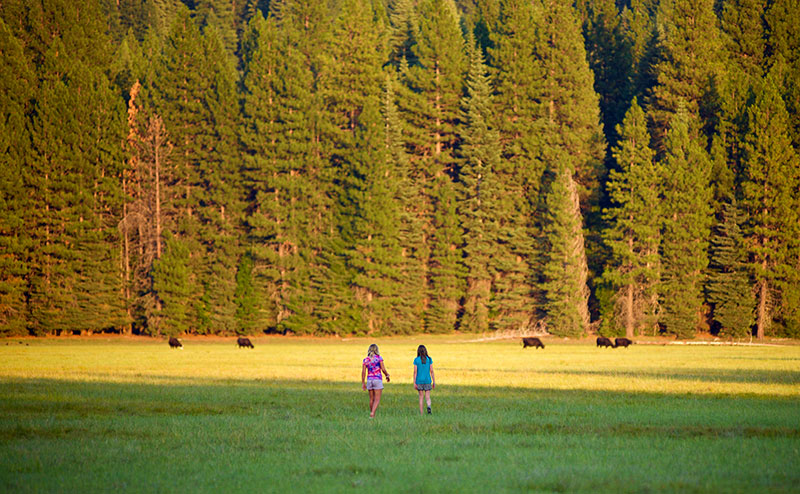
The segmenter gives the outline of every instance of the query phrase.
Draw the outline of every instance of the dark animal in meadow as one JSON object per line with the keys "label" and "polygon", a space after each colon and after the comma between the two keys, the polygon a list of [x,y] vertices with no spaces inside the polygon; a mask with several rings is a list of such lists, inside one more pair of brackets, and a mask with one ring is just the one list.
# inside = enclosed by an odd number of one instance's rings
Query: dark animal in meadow
{"label": "dark animal in meadow", "polygon": [[181,348],[182,350],[183,346],[182,343],[175,337],[170,337],[168,342],[171,349],[172,348]]}
{"label": "dark animal in meadow", "polygon": [[249,339],[250,338],[243,337],[239,337],[237,340],[237,344],[239,348],[254,348],[253,344],[252,343]]}
{"label": "dark animal in meadow", "polygon": [[633,344],[633,341],[627,338],[616,338],[615,341],[615,346],[618,347],[623,347],[627,348],[629,345]]}
{"label": "dark animal in meadow", "polygon": [[523,337],[522,340],[523,348],[526,348],[530,346],[536,348],[540,348],[544,349],[545,347],[541,340],[537,337]]}
{"label": "dark animal in meadow", "polygon": [[601,337],[597,337],[596,343],[598,348],[599,347],[606,347],[615,348],[614,344],[610,339],[606,337],[600,336]]}

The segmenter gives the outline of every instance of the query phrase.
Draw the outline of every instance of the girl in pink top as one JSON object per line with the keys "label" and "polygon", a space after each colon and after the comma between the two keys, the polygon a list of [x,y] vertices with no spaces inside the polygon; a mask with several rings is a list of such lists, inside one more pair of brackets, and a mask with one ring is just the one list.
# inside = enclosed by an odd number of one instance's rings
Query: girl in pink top
{"label": "girl in pink top", "polygon": [[383,359],[380,355],[376,344],[371,344],[368,349],[368,353],[367,358],[363,359],[362,366],[362,388],[369,391],[370,407],[370,418],[374,417],[379,404],[383,388],[382,377],[382,373],[386,375],[386,381],[390,382],[390,376],[385,368]]}

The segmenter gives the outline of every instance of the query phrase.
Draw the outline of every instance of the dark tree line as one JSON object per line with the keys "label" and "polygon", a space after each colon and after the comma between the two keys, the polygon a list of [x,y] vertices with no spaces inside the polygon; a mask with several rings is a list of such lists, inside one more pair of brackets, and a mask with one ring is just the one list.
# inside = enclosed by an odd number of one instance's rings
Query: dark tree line
{"label": "dark tree line", "polygon": [[800,5],[794,0],[576,0],[223,0],[11,0],[0,3],[0,336],[108,331],[157,335],[286,332],[301,334],[392,334],[542,330],[571,338],[593,331],[608,335],[669,334],[685,338],[707,330],[727,336],[800,336],[800,24]]}

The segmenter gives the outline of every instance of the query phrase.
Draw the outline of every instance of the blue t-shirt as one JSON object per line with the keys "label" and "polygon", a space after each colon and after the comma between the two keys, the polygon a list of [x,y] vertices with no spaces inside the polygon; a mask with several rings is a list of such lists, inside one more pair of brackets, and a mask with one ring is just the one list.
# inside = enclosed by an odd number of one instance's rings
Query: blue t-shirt
{"label": "blue t-shirt", "polygon": [[430,370],[432,362],[430,355],[426,359],[426,363],[423,364],[420,357],[416,357],[413,363],[417,367],[417,372],[415,384],[431,384],[432,382]]}

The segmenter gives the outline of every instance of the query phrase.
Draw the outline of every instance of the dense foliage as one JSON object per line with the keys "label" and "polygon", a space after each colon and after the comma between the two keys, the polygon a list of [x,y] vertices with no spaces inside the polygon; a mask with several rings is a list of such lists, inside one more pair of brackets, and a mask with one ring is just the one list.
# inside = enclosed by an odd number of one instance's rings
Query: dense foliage
{"label": "dense foliage", "polygon": [[10,0],[0,7],[0,335],[111,331],[157,335],[286,332],[301,334],[390,334],[543,330],[561,336],[667,334],[689,338],[703,330],[730,336],[800,336],[800,28],[800,7],[795,0],[576,0],[270,0]]}

